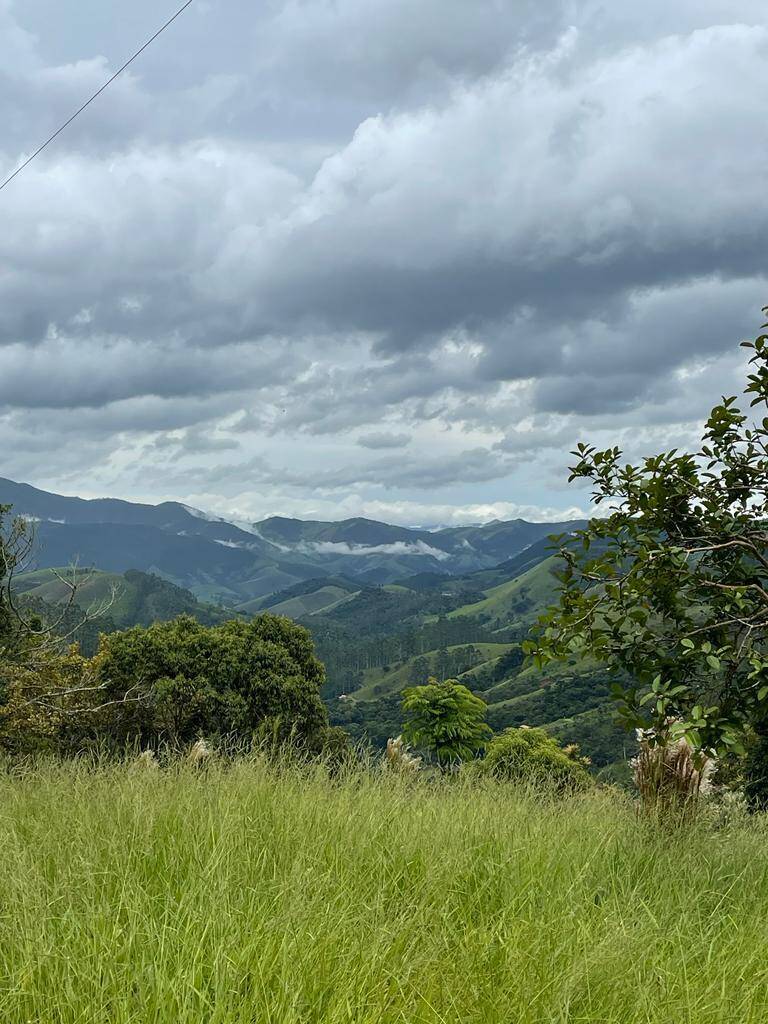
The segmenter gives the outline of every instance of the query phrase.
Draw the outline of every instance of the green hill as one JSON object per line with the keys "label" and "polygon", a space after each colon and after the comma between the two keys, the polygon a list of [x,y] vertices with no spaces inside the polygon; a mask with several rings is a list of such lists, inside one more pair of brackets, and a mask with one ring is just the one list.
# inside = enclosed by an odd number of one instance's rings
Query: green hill
{"label": "green hill", "polygon": [[520,643],[542,610],[555,601],[558,583],[553,571],[558,561],[544,544],[494,569],[448,580],[420,577],[415,586],[397,594],[393,588],[365,591],[347,598],[336,615],[331,607],[319,616],[305,615],[304,622],[315,632],[320,652],[327,665],[329,681],[326,694],[334,721],[347,727],[355,737],[368,737],[379,744],[401,729],[400,693],[406,686],[422,684],[430,674],[439,678],[457,677],[488,703],[488,722],[495,731],[524,724],[549,728],[565,741],[579,742],[598,770],[623,759],[632,742],[613,722],[609,694],[611,681],[599,664],[575,659],[540,670],[524,663]]}
{"label": "green hill", "polygon": [[122,574],[92,570],[63,568],[58,570],[44,569],[22,574],[13,581],[16,592],[28,601],[41,602],[49,606],[62,605],[70,599],[71,591],[66,581],[74,582],[77,586],[75,601],[80,611],[92,613],[102,611],[112,628],[124,628],[134,625],[148,625],[155,621],[171,619],[181,614],[188,614],[207,624],[214,624],[232,615],[220,607],[200,602],[191,592],[157,576],[132,570]]}
{"label": "green hill", "polygon": [[296,619],[331,611],[343,602],[351,600],[357,592],[350,593],[339,587],[331,586],[323,586],[309,594],[292,598],[273,604],[269,604],[266,609],[275,614],[283,615]]}
{"label": "green hill", "polygon": [[485,590],[483,599],[474,603],[462,605],[449,613],[449,618],[471,617],[495,620],[506,625],[511,621],[528,624],[533,622],[541,611],[554,599],[557,583],[552,571],[557,566],[557,559],[552,556],[526,570],[520,575]]}
{"label": "green hill", "polygon": [[[365,586],[344,576],[317,577],[296,582],[274,594],[237,605],[237,614],[255,614],[266,610],[302,621],[312,631],[318,653],[327,666],[328,681],[324,692],[334,721],[349,728],[353,735],[381,743],[401,729],[400,694],[406,686],[423,684],[429,676],[458,678],[488,703],[488,721],[495,730],[522,724],[544,725],[563,739],[580,743],[598,769],[624,758],[628,738],[613,725],[609,709],[609,680],[597,665],[574,660],[541,671],[523,664],[520,642],[541,610],[554,599],[557,583],[552,571],[557,563],[542,544],[495,568],[455,578],[423,573],[410,588],[407,580],[381,586]],[[78,571],[80,608],[110,606],[103,624],[78,638],[89,652],[96,646],[99,628],[107,630],[190,614],[204,622],[218,622],[234,613],[199,600],[194,594],[158,576],[135,571],[123,573]],[[17,593],[46,608],[67,601],[69,589],[53,570],[41,570],[18,577]]]}

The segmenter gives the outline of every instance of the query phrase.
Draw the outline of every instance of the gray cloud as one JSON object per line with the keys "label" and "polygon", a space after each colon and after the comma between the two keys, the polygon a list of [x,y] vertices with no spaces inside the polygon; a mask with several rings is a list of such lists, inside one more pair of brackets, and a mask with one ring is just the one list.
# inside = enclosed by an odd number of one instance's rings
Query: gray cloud
{"label": "gray cloud", "polygon": [[[352,0],[269,0],[261,5],[211,0],[196,5],[0,196],[0,446],[6,454],[0,471],[45,481],[88,475],[88,486],[119,487],[140,456],[144,478],[185,497],[193,486],[218,500],[232,476],[298,496],[356,490],[361,505],[384,487],[415,503],[436,486],[464,505],[499,500],[552,507],[552,488],[573,435],[589,429],[604,437],[645,424],[687,432],[716,397],[721,377],[736,380],[737,341],[750,334],[768,293],[764,260],[767,141],[758,129],[768,85],[768,13],[758,0],[650,0],[643,7],[578,0],[544,4],[514,0]],[[0,0],[0,171],[7,171],[94,89],[158,21],[157,4],[138,0],[116,21],[98,0],[83,0],[74,16],[52,0]],[[72,440],[55,473],[46,464],[46,446]],[[393,452],[361,461],[360,448]],[[183,461],[184,473],[168,473],[169,460]]]}
{"label": "gray cloud", "polygon": [[175,461],[192,456],[238,450],[240,446],[239,442],[229,437],[218,437],[199,429],[191,429],[186,431],[180,436],[168,434],[161,434],[154,441],[150,448],[161,452],[166,451],[171,453],[171,459]]}
{"label": "gray cloud", "polygon": [[484,483],[503,477],[510,467],[510,461],[504,454],[480,448],[460,452],[451,457],[423,455],[419,456],[386,456],[367,463],[320,472],[306,478],[302,476],[299,482],[305,487],[307,483],[320,490],[330,490],[343,489],[364,483],[389,489],[415,485],[428,488],[445,487],[458,482]]}
{"label": "gray cloud", "polygon": [[411,438],[410,434],[400,433],[375,432],[359,437],[357,442],[361,447],[373,450],[400,448],[404,447],[410,442]]}

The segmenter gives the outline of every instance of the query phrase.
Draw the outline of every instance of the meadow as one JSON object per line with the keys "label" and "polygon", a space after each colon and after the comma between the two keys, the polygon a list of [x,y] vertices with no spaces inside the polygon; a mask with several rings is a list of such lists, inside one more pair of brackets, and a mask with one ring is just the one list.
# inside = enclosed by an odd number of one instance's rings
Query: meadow
{"label": "meadow", "polygon": [[639,823],[628,797],[602,791],[558,802],[498,784],[408,779],[370,771],[330,780],[322,768],[275,770],[248,760],[228,766],[153,770],[134,765],[46,764],[7,771],[0,779],[3,853],[0,863],[0,1020],[41,1024],[351,1024],[637,1022],[764,1022],[768,1013],[768,830],[761,820],[722,829],[703,824],[673,833]]}

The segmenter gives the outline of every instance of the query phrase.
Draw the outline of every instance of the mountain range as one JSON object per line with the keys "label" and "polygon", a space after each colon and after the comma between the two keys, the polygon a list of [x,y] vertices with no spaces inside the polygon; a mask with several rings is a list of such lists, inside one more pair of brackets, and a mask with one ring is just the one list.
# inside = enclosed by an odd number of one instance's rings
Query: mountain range
{"label": "mountain range", "polygon": [[133,570],[155,574],[192,592],[198,599],[232,607],[264,603],[265,598],[317,579],[338,577],[365,586],[385,585],[412,578],[438,579],[490,569],[513,559],[523,564],[530,546],[545,543],[548,535],[579,528],[583,522],[533,523],[521,519],[434,530],[403,527],[361,518],[322,523],[275,516],[255,523],[232,522],[174,501],[153,505],[108,498],[89,500],[46,492],[30,485],[0,478],[0,504],[12,505],[12,512],[35,523],[34,569],[79,564],[118,574]]}

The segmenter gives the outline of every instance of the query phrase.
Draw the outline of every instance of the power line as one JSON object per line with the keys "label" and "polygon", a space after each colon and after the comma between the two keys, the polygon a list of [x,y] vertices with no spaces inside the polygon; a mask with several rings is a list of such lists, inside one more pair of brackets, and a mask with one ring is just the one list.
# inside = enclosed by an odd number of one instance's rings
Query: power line
{"label": "power line", "polygon": [[0,192],[23,170],[81,114],[108,86],[168,28],[191,4],[194,0],[187,0],[124,64],[63,124],[4,181],[0,185]]}

